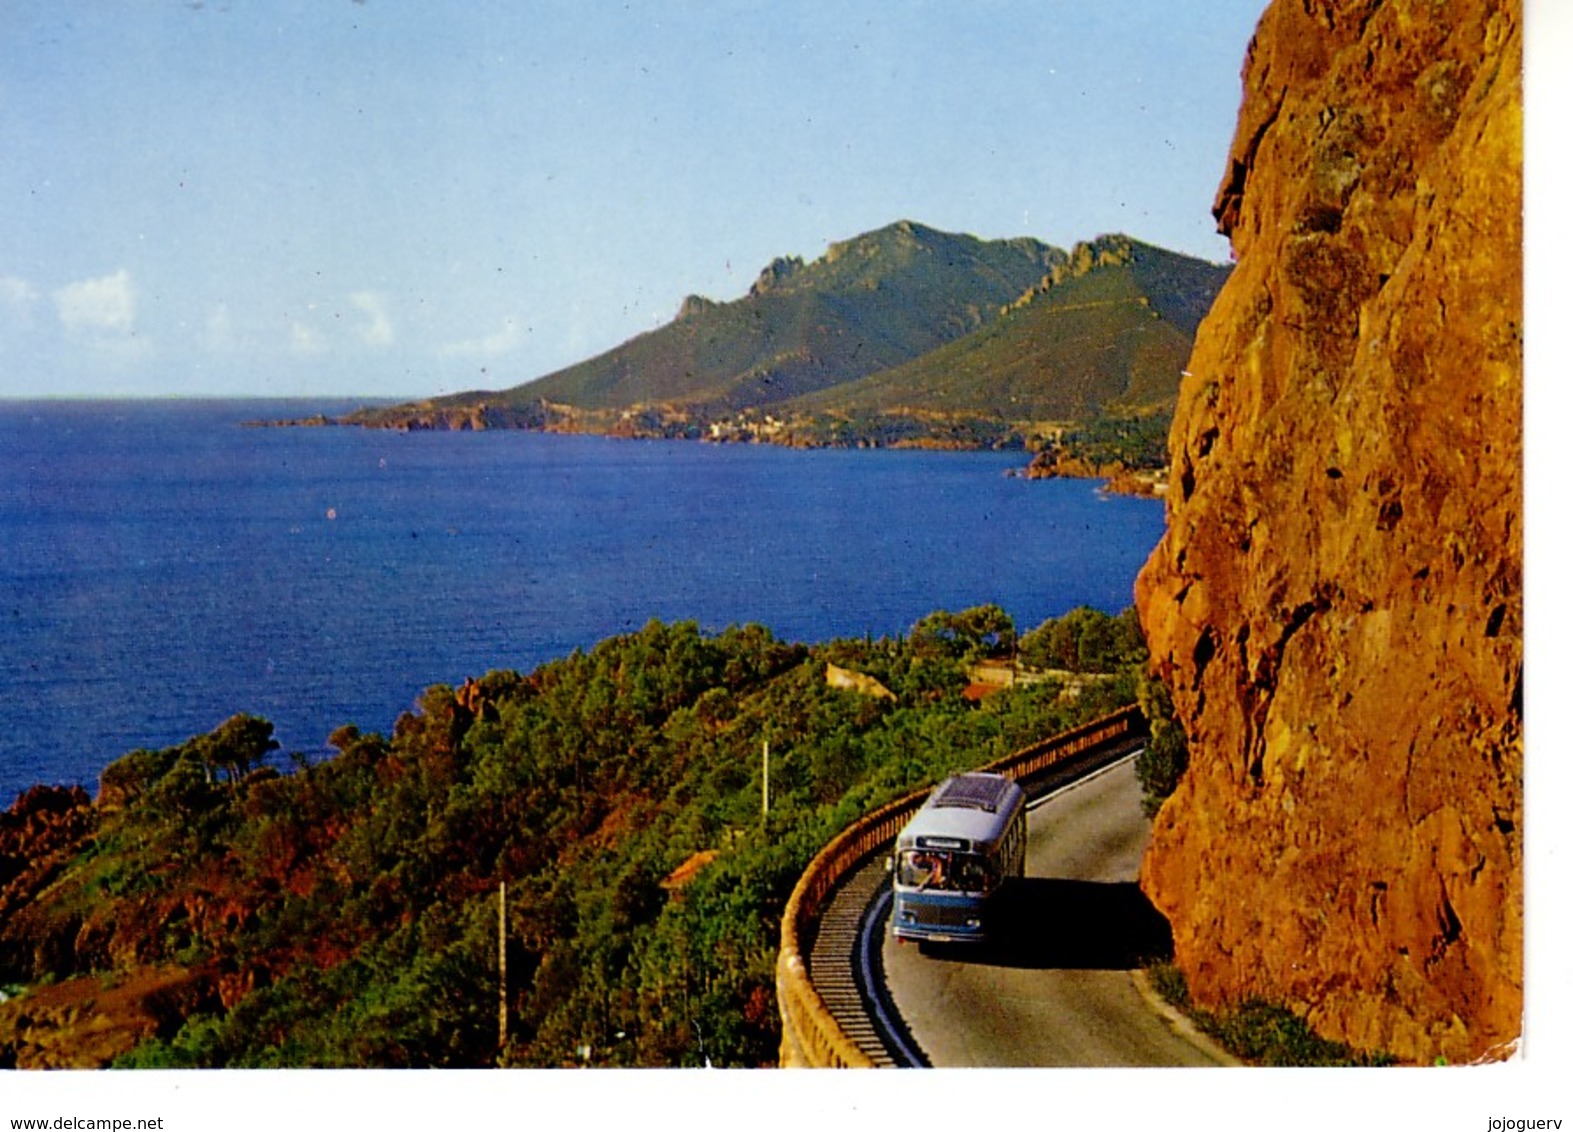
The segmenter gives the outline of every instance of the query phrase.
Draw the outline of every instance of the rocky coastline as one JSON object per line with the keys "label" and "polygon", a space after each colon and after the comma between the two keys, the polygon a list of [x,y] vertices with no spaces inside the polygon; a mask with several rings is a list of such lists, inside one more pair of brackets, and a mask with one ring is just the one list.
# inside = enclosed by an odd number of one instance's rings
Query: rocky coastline
{"label": "rocky coastline", "polygon": [[1031,480],[1063,478],[1104,480],[1107,493],[1162,499],[1168,489],[1168,467],[1137,466],[1122,459],[1083,453],[1060,426],[1048,440],[1034,424],[973,417],[903,414],[853,421],[842,418],[777,416],[760,410],[713,416],[700,411],[662,409],[588,410],[541,400],[521,406],[483,402],[447,405],[432,401],[380,409],[365,409],[339,418],[320,414],[304,418],[249,421],[247,427],[372,428],[402,432],[519,430],[643,440],[671,440],[721,444],[764,444],[801,449],[872,449],[951,451],[1017,451],[1033,454],[1026,464],[1007,473]]}

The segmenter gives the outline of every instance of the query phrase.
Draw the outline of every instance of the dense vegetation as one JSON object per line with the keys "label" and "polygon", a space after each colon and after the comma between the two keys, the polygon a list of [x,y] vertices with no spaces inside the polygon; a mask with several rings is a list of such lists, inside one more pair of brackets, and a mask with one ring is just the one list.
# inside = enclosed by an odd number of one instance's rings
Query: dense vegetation
{"label": "dense vegetation", "polygon": [[[93,997],[160,972],[156,1033],[118,1059],[125,1066],[755,1065],[773,1062],[779,1045],[772,972],[782,904],[812,853],[855,817],[886,800],[1133,700],[1144,655],[1132,620],[1081,610],[1020,637],[1002,610],[985,608],[925,617],[906,638],[791,645],[752,625],[705,636],[694,624],[656,624],[524,674],[497,671],[459,688],[433,687],[387,736],[344,728],[331,737],[338,755],[283,775],[265,762],[274,743],[268,723],[245,715],[173,749],[131,752],[105,770],[92,822],[25,899],[0,901],[0,982],[32,986],[87,982],[93,991],[63,1025],[93,1025]],[[1064,695],[1071,671],[972,702],[964,696],[970,662],[1018,647],[1080,674],[1075,696]],[[507,1048],[498,1048],[497,888],[507,882]],[[877,679],[894,699],[830,687],[824,677],[831,663]],[[771,808],[761,820],[761,746],[771,747]],[[0,1007],[0,1047],[21,1012],[32,992]]]}
{"label": "dense vegetation", "polygon": [[1122,465],[1130,469],[1153,470],[1165,467],[1168,462],[1167,443],[1172,416],[1165,412],[1139,416],[1097,417],[1067,429],[1057,438],[1057,443],[1073,455],[1096,466]]}

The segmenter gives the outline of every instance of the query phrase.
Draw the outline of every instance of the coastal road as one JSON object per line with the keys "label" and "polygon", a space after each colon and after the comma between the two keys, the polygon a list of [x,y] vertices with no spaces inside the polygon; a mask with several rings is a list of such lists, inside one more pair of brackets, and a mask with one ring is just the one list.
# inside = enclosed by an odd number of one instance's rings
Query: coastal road
{"label": "coastal road", "polygon": [[881,956],[887,995],[911,1036],[934,1067],[1051,1067],[1205,1066],[1230,1063],[1226,1055],[1165,1017],[1139,989],[1132,973],[1148,957],[1168,950],[1168,927],[1134,883],[1151,826],[1142,816],[1133,759],[1127,759],[1038,803],[1029,817],[1028,873],[1008,907],[1007,941],[982,947],[899,944],[884,930]]}

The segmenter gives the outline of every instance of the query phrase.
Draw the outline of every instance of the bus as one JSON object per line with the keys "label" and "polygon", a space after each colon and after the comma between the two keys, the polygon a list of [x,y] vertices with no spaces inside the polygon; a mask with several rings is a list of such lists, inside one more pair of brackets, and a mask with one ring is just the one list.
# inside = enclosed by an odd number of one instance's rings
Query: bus
{"label": "bus", "polygon": [[938,786],[897,836],[891,866],[894,901],[891,917],[891,932],[899,941],[940,942],[983,941],[991,937],[993,905],[1007,880],[1024,876],[1026,849],[1025,794],[1013,780],[998,774],[975,772],[951,777]]}

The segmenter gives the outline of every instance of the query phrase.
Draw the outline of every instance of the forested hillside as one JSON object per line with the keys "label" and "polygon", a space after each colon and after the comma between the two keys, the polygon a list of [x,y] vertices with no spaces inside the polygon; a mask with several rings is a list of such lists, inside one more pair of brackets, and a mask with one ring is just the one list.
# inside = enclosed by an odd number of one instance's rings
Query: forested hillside
{"label": "forested hillside", "polygon": [[[528,673],[495,672],[457,688],[434,686],[387,736],[343,728],[332,737],[337,756],[279,773],[269,723],[244,715],[172,749],[130,752],[105,770],[95,801],[79,790],[35,788],[0,818],[0,984],[0,1060],[9,1065],[238,1066],[754,1065],[772,1063],[780,1043],[772,980],[781,906],[810,856],[858,813],[958,768],[971,767],[1132,699],[1145,652],[1131,612],[1117,619],[1084,610],[1023,637],[1021,654],[1065,672],[975,701],[964,695],[971,661],[1017,648],[1015,628],[1000,610],[930,615],[901,640],[847,640],[811,647],[781,642],[757,625],[706,635],[693,624],[655,624]],[[507,882],[507,1047],[499,1049],[498,887]],[[888,697],[828,685],[828,664],[865,674],[893,693]],[[771,808],[761,820],[761,749],[771,743]]]}

